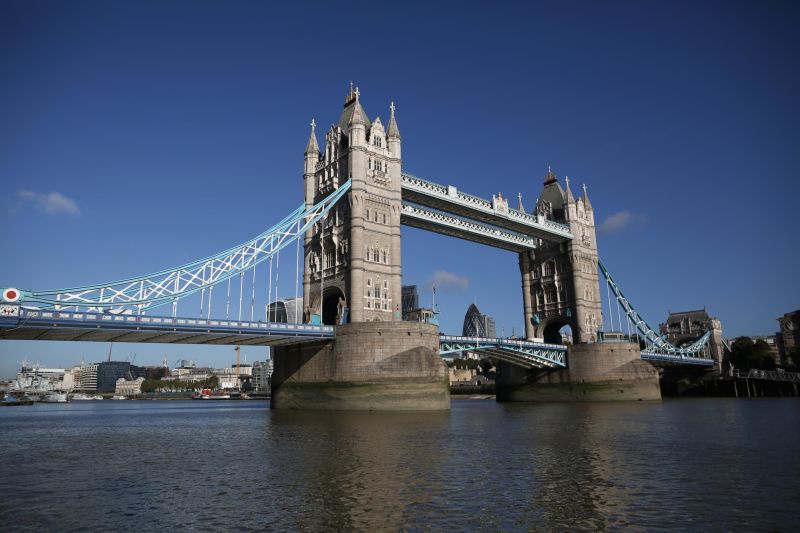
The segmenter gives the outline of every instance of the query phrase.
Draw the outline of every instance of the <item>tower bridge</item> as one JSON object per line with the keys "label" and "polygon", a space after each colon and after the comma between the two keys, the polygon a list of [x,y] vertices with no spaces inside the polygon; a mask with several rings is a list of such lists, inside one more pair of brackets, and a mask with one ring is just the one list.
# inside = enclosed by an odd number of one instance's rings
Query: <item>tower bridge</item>
{"label": "tower bridge", "polygon": [[[499,360],[498,398],[508,400],[549,399],[654,399],[660,397],[654,364],[716,367],[721,363],[721,330],[711,331],[692,342],[677,347],[645,322],[598,258],[593,207],[586,187],[575,197],[567,177],[564,188],[549,168],[533,213],[511,206],[500,193],[488,200],[402,171],[402,141],[393,102],[386,127],[378,116],[371,121],[361,103],[359,89],[350,87],[338,122],[329,127],[321,150],[314,120],[304,154],[304,203],[273,227],[246,242],[212,256],[160,272],[105,284],[45,291],[5,288],[0,306],[0,339],[275,345],[274,407],[369,409],[447,409],[446,374],[439,355],[466,350],[483,352]],[[514,252],[520,269],[526,339],[516,340],[455,337],[440,334],[436,325],[401,321],[401,225],[410,226]],[[281,250],[295,266],[295,296],[302,296],[302,311],[295,311],[294,323],[277,323],[270,314],[269,301],[276,301]],[[264,316],[256,311],[255,283],[258,264],[269,276]],[[604,328],[614,330],[614,311],[624,342],[604,342]],[[188,318],[179,306],[199,298],[200,315]],[[560,344],[559,329],[570,326],[575,344],[569,348]],[[599,274],[605,279],[608,312],[604,314]],[[252,287],[245,286],[245,273],[252,274]]]}

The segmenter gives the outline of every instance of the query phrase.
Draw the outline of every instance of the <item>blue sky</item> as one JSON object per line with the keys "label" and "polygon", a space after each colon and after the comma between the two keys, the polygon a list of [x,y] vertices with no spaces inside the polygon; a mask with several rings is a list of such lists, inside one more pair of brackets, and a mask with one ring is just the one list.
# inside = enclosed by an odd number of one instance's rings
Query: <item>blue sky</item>
{"label": "blue sky", "polygon": [[[227,248],[260,232],[302,201],[302,158],[312,116],[323,128],[337,120],[350,79],[360,87],[367,114],[387,119],[390,100],[396,102],[406,171],[486,197],[500,191],[532,208],[548,165],[577,184],[587,182],[598,224],[605,224],[598,240],[601,257],[643,315],[655,326],[670,311],[705,307],[722,322],[726,335],[767,334],[777,329],[776,317],[799,307],[797,214],[800,125],[800,6],[791,2],[495,2],[485,5],[464,3],[70,2],[4,1],[0,6],[0,178],[5,201],[0,220],[4,260],[0,264],[0,286],[42,289],[109,281],[170,267]],[[498,333],[522,330],[519,270],[513,254],[404,227],[403,240],[404,282],[425,286],[435,277],[450,277],[437,294],[444,332],[459,332],[467,306],[472,302],[497,319]],[[9,376],[24,355],[52,366],[105,358],[109,345],[86,343],[18,343],[0,341],[0,376]],[[143,364],[188,357],[205,364],[232,364],[232,348],[118,344],[113,353]],[[246,349],[249,359],[263,358],[263,349]],[[295,286],[285,281],[280,294],[292,295]]]}

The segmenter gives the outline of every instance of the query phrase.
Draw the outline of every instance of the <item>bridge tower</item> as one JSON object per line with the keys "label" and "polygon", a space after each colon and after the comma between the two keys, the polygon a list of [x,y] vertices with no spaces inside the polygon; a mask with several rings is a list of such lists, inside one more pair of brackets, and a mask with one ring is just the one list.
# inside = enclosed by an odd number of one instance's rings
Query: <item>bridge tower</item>
{"label": "bridge tower", "polygon": [[307,321],[319,314],[323,324],[335,325],[335,340],[312,344],[279,346],[275,348],[271,406],[276,409],[297,408],[344,410],[449,410],[447,370],[439,354],[439,330],[435,324],[402,321],[402,295],[400,246],[401,182],[401,138],[392,102],[387,127],[377,118],[371,121],[361,103],[359,90],[351,85],[338,122],[327,130],[323,151],[319,148],[314,120],[305,152],[304,181],[306,206],[313,205],[349,181],[350,189],[325,218],[307,231],[304,240],[304,317]]}
{"label": "bridge tower", "polygon": [[558,331],[567,324],[571,327],[574,343],[587,343],[596,341],[596,335],[602,324],[601,306],[597,262],[598,255],[595,234],[594,212],[584,184],[582,196],[575,198],[566,177],[566,190],[562,189],[555,174],[548,168],[542,192],[538,200],[536,209],[538,216],[568,224],[575,239],[562,244],[540,240],[535,251],[520,253],[519,262],[522,280],[526,333],[527,338],[544,338],[546,342],[562,342]]}
{"label": "bridge tower", "polygon": [[305,152],[304,184],[306,205],[311,206],[329,194],[349,179],[352,187],[346,199],[330,212],[326,219],[308,231],[305,237],[304,304],[306,315],[319,314],[324,324],[401,321],[401,261],[400,252],[401,168],[401,137],[395,117],[395,106],[391,103],[388,127],[384,128],[379,116],[371,122],[360,101],[360,91],[351,84],[338,123],[331,126],[325,136],[324,150],[320,152],[313,120],[309,140]]}

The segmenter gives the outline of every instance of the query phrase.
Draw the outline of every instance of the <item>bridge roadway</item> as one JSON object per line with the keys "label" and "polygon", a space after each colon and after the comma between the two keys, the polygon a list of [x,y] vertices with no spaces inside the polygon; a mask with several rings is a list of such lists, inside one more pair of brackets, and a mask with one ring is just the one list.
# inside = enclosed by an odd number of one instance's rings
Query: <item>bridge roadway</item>
{"label": "bridge roadway", "polygon": [[[333,340],[336,332],[333,326],[210,319],[88,312],[73,312],[30,309],[5,305],[9,316],[0,317],[0,340],[33,340],[111,342],[224,345],[277,346],[292,344]],[[444,356],[468,350],[481,352],[529,368],[566,367],[566,346],[518,340],[459,337],[442,335],[440,341],[440,354]]]}
{"label": "bridge roadway", "polygon": [[[3,308],[4,316],[0,316],[0,340],[35,340],[223,345],[276,346],[333,340],[336,335],[334,326],[247,321],[86,312],[73,312],[29,309],[5,304]],[[527,340],[484,338],[440,335],[440,353],[443,357],[468,351],[478,352],[527,368],[567,368],[567,346]],[[642,351],[642,358],[657,366],[676,365],[713,365],[711,358],[668,355]]]}

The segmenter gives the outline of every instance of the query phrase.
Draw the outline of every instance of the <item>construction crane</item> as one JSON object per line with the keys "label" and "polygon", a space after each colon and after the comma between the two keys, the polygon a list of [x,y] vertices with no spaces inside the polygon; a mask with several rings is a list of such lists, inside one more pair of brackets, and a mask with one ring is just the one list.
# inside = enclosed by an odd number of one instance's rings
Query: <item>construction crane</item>
{"label": "construction crane", "polygon": [[241,389],[241,385],[240,364],[240,345],[237,345],[235,349],[236,353],[236,372],[237,382],[239,386],[239,389]]}

